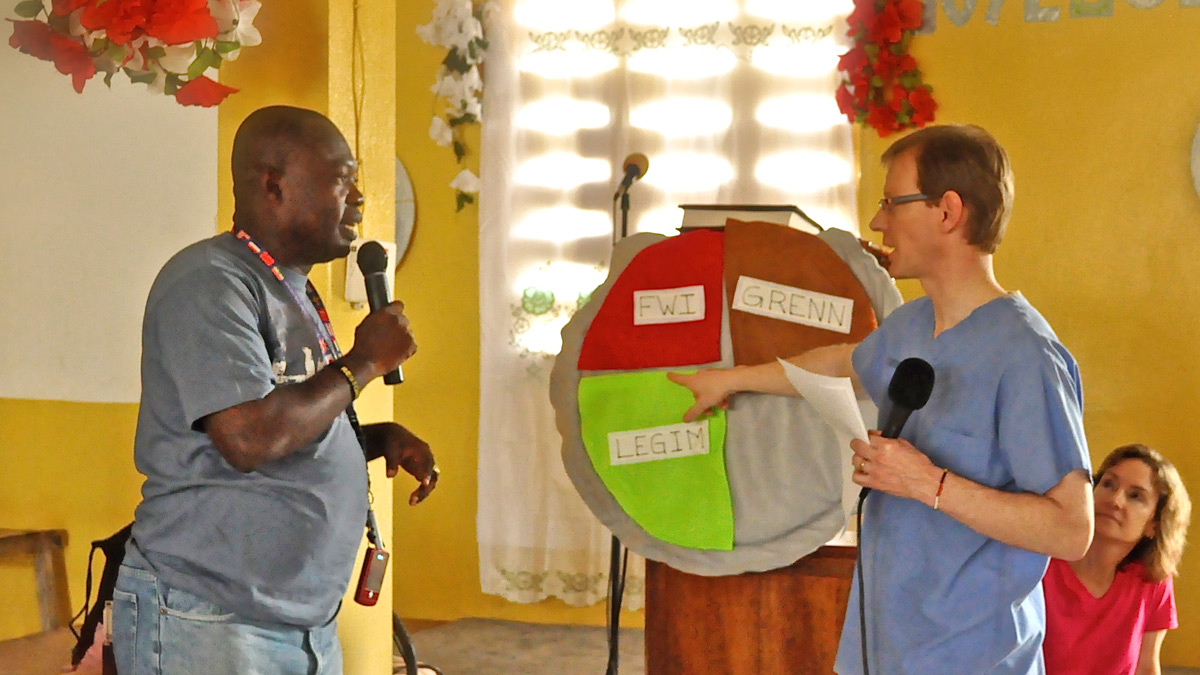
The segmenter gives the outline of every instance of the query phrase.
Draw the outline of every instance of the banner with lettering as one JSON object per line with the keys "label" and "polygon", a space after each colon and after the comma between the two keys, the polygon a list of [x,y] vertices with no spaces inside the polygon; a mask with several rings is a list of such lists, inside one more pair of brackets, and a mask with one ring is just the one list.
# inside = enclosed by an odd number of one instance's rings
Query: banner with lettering
{"label": "banner with lettering", "polygon": [[693,404],[689,391],[668,381],[664,372],[639,372],[584,377],[579,381],[578,397],[582,438],[596,473],[626,513],[650,535],[669,543],[694,549],[731,551],[734,544],[733,508],[724,460],[725,420],[724,412],[690,423],[681,422],[684,412]]}

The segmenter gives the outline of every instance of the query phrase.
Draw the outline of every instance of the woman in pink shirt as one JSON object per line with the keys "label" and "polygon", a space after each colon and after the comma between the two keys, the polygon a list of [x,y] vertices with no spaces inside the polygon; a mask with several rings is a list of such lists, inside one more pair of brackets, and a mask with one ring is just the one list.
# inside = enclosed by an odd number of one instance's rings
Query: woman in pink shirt
{"label": "woman in pink shirt", "polygon": [[1178,627],[1172,582],[1182,554],[1190,513],[1190,500],[1175,467],[1156,451],[1138,443],[1117,448],[1103,461],[1095,479],[1095,532],[1092,545],[1084,557],[1074,563],[1052,558],[1043,581],[1047,618],[1044,656],[1048,675],[1147,675],[1160,673],[1159,654],[1166,630]]}

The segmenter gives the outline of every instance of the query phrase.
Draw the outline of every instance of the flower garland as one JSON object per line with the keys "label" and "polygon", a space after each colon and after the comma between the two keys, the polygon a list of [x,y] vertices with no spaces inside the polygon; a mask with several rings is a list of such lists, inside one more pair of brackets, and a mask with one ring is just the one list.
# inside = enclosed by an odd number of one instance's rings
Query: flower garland
{"label": "flower garland", "polygon": [[71,76],[74,89],[81,94],[88,79],[103,71],[105,84],[111,87],[112,77],[120,70],[134,83],[144,83],[153,91],[173,96],[180,105],[214,106],[236,90],[207,77],[207,72],[237,58],[241,47],[259,45],[262,37],[252,23],[262,4],[257,0],[50,0],[48,9],[46,0],[25,0],[17,4],[14,12],[24,20],[11,20],[14,29],[8,44],[24,53],[53,63],[60,73]]}
{"label": "flower garland", "polygon": [[[440,66],[432,90],[437,97],[446,99],[448,105],[442,114],[434,114],[428,134],[440,147],[452,147],[459,166],[463,165],[467,149],[462,137],[463,126],[480,122],[482,115],[483,82],[481,72],[488,45],[483,28],[484,18],[496,10],[494,3],[475,0],[438,0],[431,23],[417,27],[416,31],[425,43],[449,49]],[[479,188],[479,178],[469,169],[463,168],[450,184],[456,191],[456,211],[460,211],[468,204],[474,202]]]}
{"label": "flower garland", "polygon": [[853,38],[856,45],[840,57],[838,68],[844,75],[835,95],[839,109],[853,122],[872,127],[883,137],[902,129],[922,127],[933,120],[937,104],[933,99],[931,87],[923,82],[922,75],[908,49],[914,31],[922,25],[923,0],[854,0],[855,8],[848,18],[849,28],[847,35]]}

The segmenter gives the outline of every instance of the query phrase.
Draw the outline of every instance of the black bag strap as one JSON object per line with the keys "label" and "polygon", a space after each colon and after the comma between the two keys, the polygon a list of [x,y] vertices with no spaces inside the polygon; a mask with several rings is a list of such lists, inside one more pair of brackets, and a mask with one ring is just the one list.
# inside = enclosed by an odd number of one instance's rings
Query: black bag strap
{"label": "black bag strap", "polygon": [[[72,651],[71,664],[77,666],[93,644],[96,627],[102,619],[106,602],[111,601],[120,566],[124,558],[126,543],[131,535],[132,522],[108,538],[92,542],[89,556],[86,580],[84,605],[80,612],[72,618],[71,625],[81,616],[85,617],[79,632],[75,634],[78,640]],[[104,553],[105,562],[97,591],[96,604],[89,609],[89,600],[91,596],[93,558],[98,548]]]}

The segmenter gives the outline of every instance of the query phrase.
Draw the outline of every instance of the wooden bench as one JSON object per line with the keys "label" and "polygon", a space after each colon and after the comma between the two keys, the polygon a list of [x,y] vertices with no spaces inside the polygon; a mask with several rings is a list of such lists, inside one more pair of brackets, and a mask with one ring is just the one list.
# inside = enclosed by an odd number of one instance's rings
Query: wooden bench
{"label": "wooden bench", "polygon": [[69,538],[65,530],[22,530],[0,529],[0,559],[16,556],[34,555],[38,603],[40,612],[42,631],[48,631],[62,627],[67,627],[72,616],[65,564],[64,550]]}

